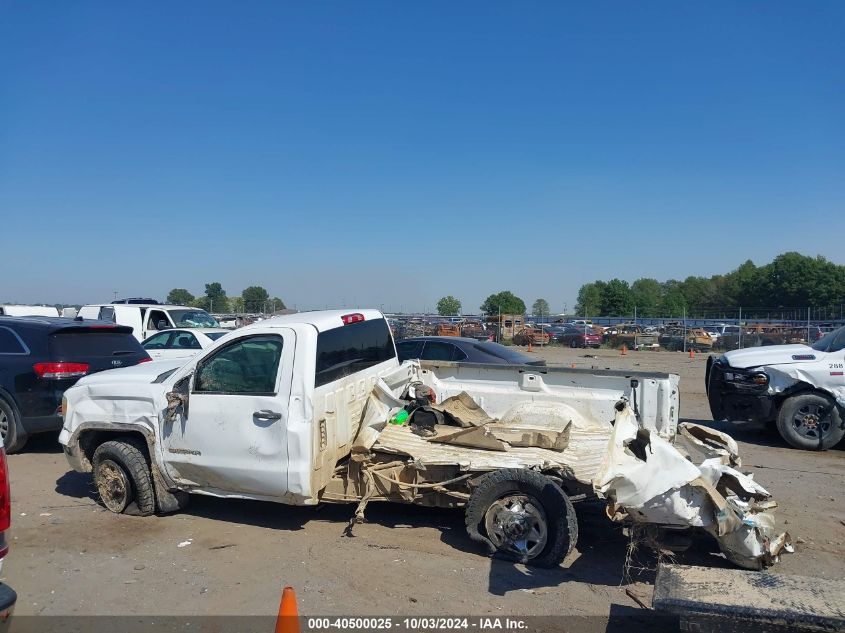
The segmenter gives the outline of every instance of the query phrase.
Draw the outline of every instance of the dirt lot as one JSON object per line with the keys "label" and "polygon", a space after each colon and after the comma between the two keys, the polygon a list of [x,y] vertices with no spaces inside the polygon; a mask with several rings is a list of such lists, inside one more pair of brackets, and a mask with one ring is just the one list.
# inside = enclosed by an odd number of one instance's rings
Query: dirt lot
{"label": "dirt lot", "polygon": [[[353,507],[296,508],[266,503],[195,497],[185,511],[173,516],[141,518],[113,515],[96,503],[90,477],[71,472],[53,436],[36,441],[22,454],[10,456],[13,515],[11,553],[3,568],[3,579],[19,593],[16,615],[173,614],[275,614],[281,585],[295,585],[301,614],[490,614],[498,616],[517,614],[595,616],[599,631],[608,614],[633,612],[639,608],[622,583],[627,538],[603,516],[600,505],[585,503],[578,505],[580,541],[576,550],[559,570],[539,570],[484,558],[465,535],[461,511],[436,511],[389,505],[370,505],[367,524],[359,526],[353,539],[341,536]],[[776,434],[762,430],[737,430],[715,425],[739,439],[744,465],[779,500],[778,520],[797,540],[797,551],[773,569],[778,573],[841,578],[845,573],[845,453],[840,448],[821,454],[788,449]],[[670,371],[681,374],[682,418],[712,424],[703,391],[704,355],[691,359],[681,353],[594,351],[555,348],[534,352],[550,361],[585,367]],[[722,565],[722,560],[704,540],[679,561]],[[635,589],[652,580],[650,572],[642,572]]]}

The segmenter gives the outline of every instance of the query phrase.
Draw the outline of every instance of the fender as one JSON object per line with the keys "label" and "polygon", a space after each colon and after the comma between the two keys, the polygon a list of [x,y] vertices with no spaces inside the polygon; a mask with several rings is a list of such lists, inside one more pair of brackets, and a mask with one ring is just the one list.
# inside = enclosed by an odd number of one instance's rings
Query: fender
{"label": "fender", "polygon": [[[122,423],[100,422],[93,421],[82,423],[74,430],[65,447],[65,452],[69,459],[73,460],[72,467],[79,472],[91,472],[92,466],[88,455],[80,440],[81,435],[90,431],[97,431],[114,435],[133,433],[141,434],[145,438],[151,462],[155,465],[156,447],[157,441],[154,434],[150,429],[137,425]],[[162,473],[164,481],[169,486],[175,487],[175,484]]]}

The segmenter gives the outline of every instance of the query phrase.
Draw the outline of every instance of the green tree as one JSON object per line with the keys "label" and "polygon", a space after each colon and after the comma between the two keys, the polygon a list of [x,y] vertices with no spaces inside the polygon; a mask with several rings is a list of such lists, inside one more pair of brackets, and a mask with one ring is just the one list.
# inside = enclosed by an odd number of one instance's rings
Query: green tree
{"label": "green tree", "polygon": [[515,295],[510,291],[502,291],[491,295],[490,294],[480,307],[481,311],[487,314],[497,314],[500,312],[504,314],[517,314],[521,315],[525,314],[526,308],[524,301]]}
{"label": "green tree", "polygon": [[242,297],[238,296],[239,297],[232,297],[228,299],[229,309],[231,312],[238,313],[244,313],[244,301]]}
{"label": "green tree", "polygon": [[633,313],[633,300],[630,288],[628,282],[617,279],[611,279],[604,288],[601,311],[601,316],[626,316]]}
{"label": "green tree", "polygon": [[661,285],[657,280],[649,278],[642,278],[633,282],[631,289],[632,300],[637,310],[637,314],[644,317],[657,317],[661,316],[662,298],[662,290]]}
{"label": "green tree", "polygon": [[669,280],[663,283],[663,301],[662,316],[673,317],[678,317],[682,316],[686,307],[686,300],[681,288],[681,283],[676,280]]}
{"label": "green tree", "polygon": [[461,302],[452,295],[444,296],[438,301],[437,306],[438,314],[442,316],[450,316],[459,315],[462,307]]}
{"label": "green tree", "polygon": [[532,314],[536,316],[548,316],[550,313],[550,307],[548,301],[542,298],[538,298],[532,305]]}
{"label": "green tree", "polygon": [[604,293],[604,290],[607,284],[602,281],[598,281],[582,285],[579,291],[577,303],[575,307],[576,316],[599,316],[601,311]]}
{"label": "green tree", "polygon": [[228,298],[225,291],[219,282],[213,282],[205,285],[205,294],[193,302],[195,306],[211,312],[220,313],[224,313],[229,311]]}
{"label": "green tree", "polygon": [[195,299],[194,295],[186,289],[180,288],[174,288],[167,294],[166,303],[174,305],[178,305],[191,306]]}
{"label": "green tree", "polygon": [[269,309],[275,311],[273,312],[286,309],[286,306],[282,299],[274,297],[268,300]]}
{"label": "green tree", "polygon": [[269,298],[269,294],[266,289],[260,286],[250,286],[242,291],[241,296],[243,300],[245,313],[256,313],[265,311],[267,308],[266,303]]}

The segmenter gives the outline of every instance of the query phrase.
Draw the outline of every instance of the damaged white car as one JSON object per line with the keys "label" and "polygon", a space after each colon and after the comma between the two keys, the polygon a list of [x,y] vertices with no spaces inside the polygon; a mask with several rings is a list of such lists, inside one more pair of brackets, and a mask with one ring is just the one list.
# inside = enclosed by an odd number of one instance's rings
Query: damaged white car
{"label": "damaged white car", "polygon": [[[733,562],[755,568],[769,564],[788,543],[786,536],[774,534],[773,501],[751,478],[739,472],[735,444],[728,436],[694,425],[678,425],[678,376],[664,373],[578,370],[560,367],[498,366],[448,362],[399,363],[387,323],[378,311],[364,310],[349,314],[337,311],[306,313],[274,318],[241,328],[177,368],[165,368],[153,379],[149,373],[111,371],[85,378],[65,393],[63,429],[60,438],[71,466],[80,472],[91,472],[104,505],[112,511],[146,515],[177,510],[187,503],[189,493],[307,505],[332,502],[358,504],[349,528],[363,520],[367,504],[378,500],[465,509],[468,534],[492,553],[539,566],[557,566],[577,543],[577,523],[572,502],[595,494],[609,501],[608,514],[615,521],[708,530]],[[679,430],[702,459],[697,467],[673,442]]]}
{"label": "damaged white car", "polygon": [[812,345],[779,345],[750,348],[728,352],[717,359],[709,357],[705,381],[713,419],[737,422],[758,422],[775,424],[782,437],[793,447],[809,450],[823,450],[833,447],[845,437],[845,326],[829,333]]}

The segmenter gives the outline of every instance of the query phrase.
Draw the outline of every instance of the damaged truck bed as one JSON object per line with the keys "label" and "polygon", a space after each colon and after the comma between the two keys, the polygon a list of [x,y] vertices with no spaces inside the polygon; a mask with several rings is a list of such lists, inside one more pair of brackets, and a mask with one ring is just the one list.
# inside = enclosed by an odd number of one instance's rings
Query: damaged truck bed
{"label": "damaged truck bed", "polygon": [[[572,502],[590,495],[606,500],[608,518],[621,523],[708,531],[733,563],[749,568],[768,566],[789,543],[787,534],[775,535],[771,495],[741,471],[735,442],[724,434],[692,424],[678,425],[678,376],[662,373],[579,370],[560,367],[502,366],[441,362],[399,364],[388,326],[380,312],[367,310],[349,314],[338,311],[307,313],[271,319],[239,329],[178,367],[150,364],[141,370],[114,370],[85,378],[65,394],[62,441],[69,463],[80,472],[92,472],[103,503],[110,510],[144,515],[179,510],[193,493],[309,506],[324,502],[358,504],[349,529],[362,520],[369,501],[391,501],[442,507],[465,507],[467,534],[491,553],[540,566],[558,565],[576,544],[578,527]],[[674,442],[679,434],[690,447],[688,453]]]}
{"label": "damaged truck bed", "polygon": [[[351,460],[327,489],[324,499],[341,501],[356,497],[361,499],[356,517],[360,522],[367,502],[377,499],[449,506],[469,502],[488,473],[500,470],[528,469],[551,479],[570,496],[594,494],[608,502],[607,515],[616,522],[677,528],[700,528],[714,536],[727,559],[744,568],[757,569],[771,565],[782,551],[791,549],[788,534],[775,534],[773,512],[776,505],[767,491],[737,469],[741,464],[736,444],[728,435],[691,423],[664,428],[664,436],[642,424],[642,416],[632,406],[639,380],[625,373],[632,387],[615,401],[612,419],[581,416],[577,407],[561,403],[528,400],[515,402],[497,418],[491,417],[466,390],[449,397],[439,405],[430,401],[438,391],[448,393],[460,387],[448,385],[451,381],[471,389],[472,383],[457,378],[473,370],[461,365],[423,363],[420,382],[408,384],[399,397],[381,380],[370,396],[359,441],[354,444]],[[531,542],[517,543],[491,537],[498,527],[506,533],[507,522],[499,526],[486,515],[477,527],[468,514],[468,529],[476,541],[490,541],[491,551],[504,549],[519,558],[531,561]],[[410,425],[392,425],[387,421],[396,411],[411,409]],[[556,368],[547,368],[546,375],[534,374],[531,379],[543,393],[544,379]],[[685,439],[689,452],[674,445],[672,427]],[[434,425],[415,423],[420,416],[434,419]],[[579,384],[578,372],[570,372],[569,382]],[[445,369],[450,370],[449,381],[437,377]],[[581,381],[597,376],[585,371]],[[413,390],[425,394],[422,400]],[[569,550],[576,543],[568,539]]]}

